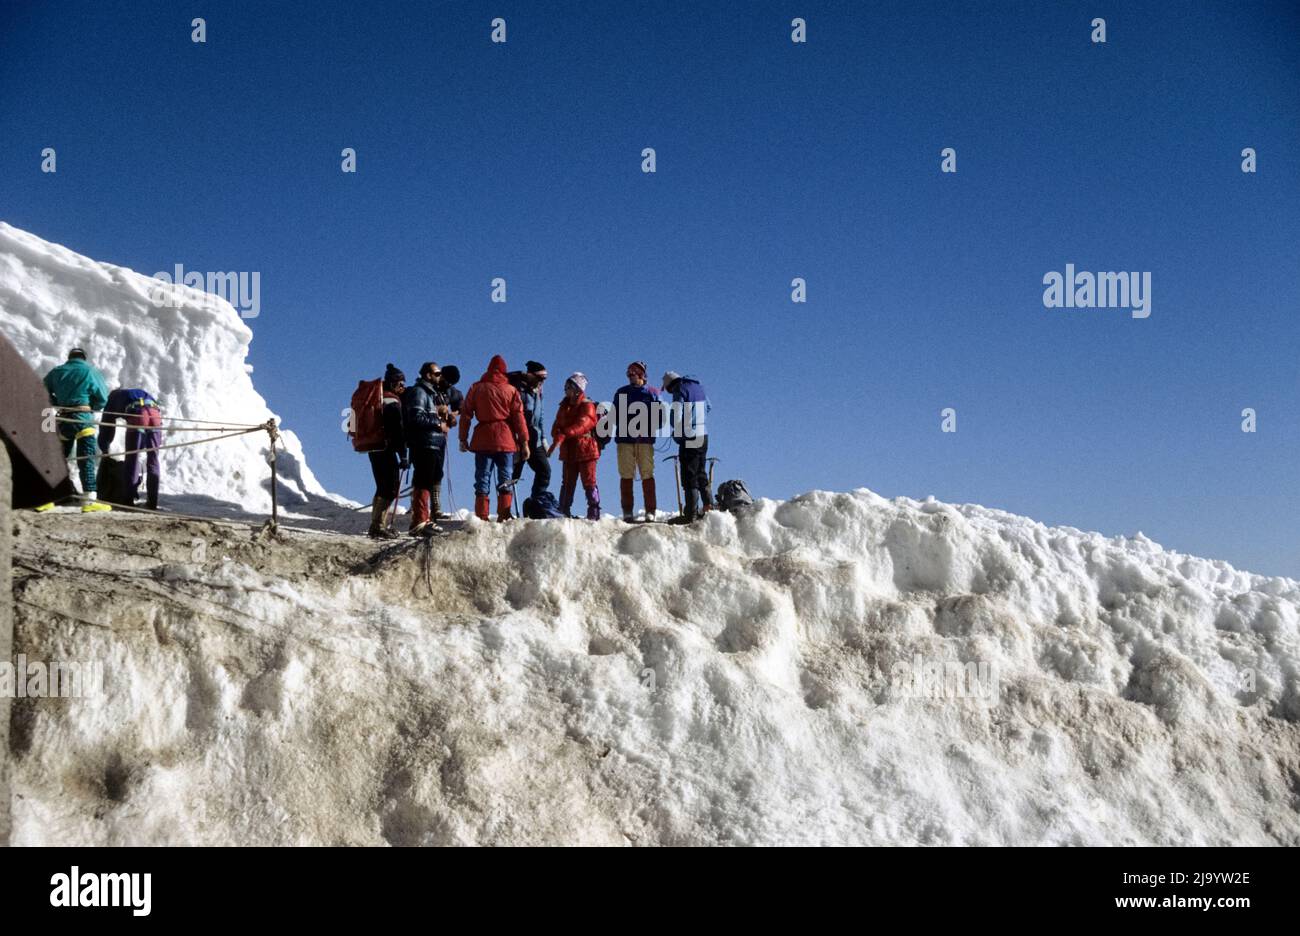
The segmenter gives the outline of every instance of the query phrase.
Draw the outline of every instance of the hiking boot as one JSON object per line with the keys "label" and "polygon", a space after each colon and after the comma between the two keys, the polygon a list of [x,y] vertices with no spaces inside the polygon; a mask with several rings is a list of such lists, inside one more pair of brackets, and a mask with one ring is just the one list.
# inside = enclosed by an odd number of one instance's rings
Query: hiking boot
{"label": "hiking boot", "polygon": [[372,501],[372,512],[368,533],[371,538],[391,538],[387,529],[386,518],[386,511],[392,500],[376,494]]}
{"label": "hiking boot", "polygon": [[34,508],[35,512],[45,512],[54,510],[56,506],[54,502],[50,502],[38,506]]}
{"label": "hiking boot", "polygon": [[81,513],[107,512],[112,510],[112,505],[97,501],[82,503]]}
{"label": "hiking boot", "polygon": [[413,537],[428,535],[432,535],[434,524],[430,521],[423,521],[412,526],[408,534]]}

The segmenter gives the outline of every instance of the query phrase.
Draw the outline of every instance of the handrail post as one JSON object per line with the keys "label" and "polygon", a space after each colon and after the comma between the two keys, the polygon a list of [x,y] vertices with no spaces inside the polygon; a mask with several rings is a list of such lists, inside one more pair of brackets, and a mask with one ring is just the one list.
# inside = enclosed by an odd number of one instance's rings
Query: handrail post
{"label": "handrail post", "polygon": [[277,465],[277,431],[273,419],[269,419],[265,425],[270,443],[270,460],[272,480],[271,491],[272,512],[270,525],[273,530],[278,527],[278,507],[277,486],[278,482]]}

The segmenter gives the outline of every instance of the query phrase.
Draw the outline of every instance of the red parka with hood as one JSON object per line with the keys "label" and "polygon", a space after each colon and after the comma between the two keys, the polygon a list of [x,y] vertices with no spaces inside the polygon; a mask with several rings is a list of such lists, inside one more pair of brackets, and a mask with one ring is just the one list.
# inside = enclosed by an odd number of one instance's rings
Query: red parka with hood
{"label": "red parka with hood", "polygon": [[600,454],[599,446],[591,434],[599,421],[595,405],[582,392],[575,402],[570,402],[567,395],[559,405],[551,433],[553,444],[559,445],[561,461],[581,462],[598,459]]}
{"label": "red parka with hood", "polygon": [[[491,359],[487,371],[469,389],[464,398],[459,425],[459,438],[462,445],[467,443],[470,450],[477,453],[516,452],[518,440],[526,441],[528,436],[521,398],[507,378],[507,364],[499,354]],[[471,418],[475,422],[473,437],[469,438]]]}

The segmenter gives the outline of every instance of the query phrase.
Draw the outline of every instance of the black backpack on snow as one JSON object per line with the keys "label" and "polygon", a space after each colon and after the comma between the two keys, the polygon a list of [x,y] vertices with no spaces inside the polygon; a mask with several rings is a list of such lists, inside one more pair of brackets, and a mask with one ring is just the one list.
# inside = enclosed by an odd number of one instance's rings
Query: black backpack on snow
{"label": "black backpack on snow", "polygon": [[742,480],[729,480],[722,483],[717,490],[716,505],[719,509],[729,511],[752,505],[753,499]]}

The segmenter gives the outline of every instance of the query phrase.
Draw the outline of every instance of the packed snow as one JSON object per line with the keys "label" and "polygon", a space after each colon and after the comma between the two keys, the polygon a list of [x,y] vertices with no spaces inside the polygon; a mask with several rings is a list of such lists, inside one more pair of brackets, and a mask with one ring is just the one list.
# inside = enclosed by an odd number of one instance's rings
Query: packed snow
{"label": "packed snow", "polygon": [[[95,261],[0,221],[0,330],[40,375],[65,360],[70,347],[84,347],[91,363],[103,372],[110,386],[140,387],[155,394],[168,418],[205,419],[243,425],[258,425],[275,416],[252,384],[247,356],[253,333],[229,301],[194,288],[168,285],[125,268]],[[209,500],[263,514],[270,508],[267,434],[256,433],[165,452],[164,492],[189,494],[191,502]],[[286,430],[277,466],[282,503],[305,506],[314,499],[338,501],[324,490],[308,467],[298,438]],[[174,432],[167,440],[170,444],[205,437],[206,433]],[[119,431],[114,449],[121,452],[126,434]]]}
{"label": "packed snow", "polygon": [[[693,528],[582,521],[470,522],[467,532],[382,549],[359,538],[297,533],[286,543],[160,517],[113,517],[93,536],[78,516],[26,521],[18,543],[18,645],[34,658],[105,660],[107,690],[99,699],[15,702],[15,844],[508,844],[1300,844],[1300,697],[1297,693],[1300,584],[1166,551],[1145,539],[1109,539],[973,506],[885,499],[862,490],[762,502],[738,516],[715,512]],[[123,568],[116,581],[90,571],[110,562]]]}

